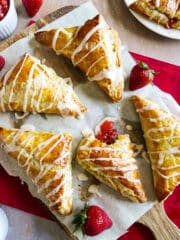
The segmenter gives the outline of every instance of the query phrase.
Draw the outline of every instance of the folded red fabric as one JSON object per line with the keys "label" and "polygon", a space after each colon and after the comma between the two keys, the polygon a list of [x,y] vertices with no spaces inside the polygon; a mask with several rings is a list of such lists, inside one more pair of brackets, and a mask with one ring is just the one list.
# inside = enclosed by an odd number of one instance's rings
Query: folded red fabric
{"label": "folded red fabric", "polygon": [[[14,177],[9,176],[3,169],[4,168],[0,167],[0,203],[5,204],[36,215],[46,218],[51,219],[51,218],[47,211],[39,201],[31,196],[26,185],[21,183],[19,179]],[[155,78],[154,83],[156,85],[162,90],[166,92],[171,94],[176,100],[180,105],[180,67],[164,62],[157,60],[131,52],[132,56],[138,61],[143,61],[147,63],[149,67],[160,73],[159,74],[158,77]],[[176,216],[180,216],[180,213],[177,214],[177,211],[180,211],[180,209],[176,209],[173,216],[173,209],[171,212],[169,209],[171,217],[176,223],[180,221],[176,219]],[[138,228],[135,235],[133,234],[133,238],[129,233],[129,238],[123,238],[126,239],[138,239]],[[176,194],[175,198],[180,200],[180,194],[177,190],[174,194]],[[169,205],[173,205],[169,201]],[[133,229],[136,228],[136,226],[133,226]],[[166,207],[167,209],[168,201]]]}

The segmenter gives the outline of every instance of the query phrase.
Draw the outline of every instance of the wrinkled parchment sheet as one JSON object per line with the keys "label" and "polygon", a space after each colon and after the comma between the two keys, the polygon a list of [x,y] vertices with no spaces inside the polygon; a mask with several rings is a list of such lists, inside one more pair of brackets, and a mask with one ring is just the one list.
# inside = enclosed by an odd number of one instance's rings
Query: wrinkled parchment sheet
{"label": "wrinkled parchment sheet", "polygon": [[[63,77],[71,77],[75,91],[88,110],[82,119],[75,119],[71,117],[65,118],[55,115],[46,115],[45,117],[39,114],[35,115],[31,114],[24,119],[24,124],[33,124],[37,131],[50,131],[58,133],[65,132],[70,132],[73,136],[73,155],[81,137],[81,131],[84,129],[94,129],[97,123],[105,117],[110,116],[119,119],[123,118],[132,121],[139,121],[136,113],[129,99],[132,94],[139,94],[152,99],[163,107],[168,110],[166,105],[157,88],[150,85],[134,92],[125,91],[123,101],[119,104],[112,103],[100,88],[93,82],[89,82],[83,74],[62,57],[56,55],[53,51],[42,46],[36,42],[33,35],[20,40],[12,45],[1,53],[6,59],[6,65],[3,72],[7,71],[24,53],[28,52],[44,61],[46,65],[53,67],[58,74]],[[156,200],[152,183],[152,176],[149,162],[140,157],[137,160],[142,181],[148,198],[147,202],[142,204],[134,203],[125,198],[121,197],[120,194],[102,184],[99,185],[99,195],[93,195],[89,200],[90,204],[95,204],[101,206],[109,215],[113,222],[112,228],[93,238],[94,240],[99,239],[104,240],[111,239],[115,239],[125,232],[127,228],[137,220],[147,211],[152,207]],[[86,20],[95,16],[98,12],[91,2],[89,2],[49,24],[42,29],[49,29],[57,27],[70,27],[76,25],[82,25]],[[56,216],[71,232],[75,227],[71,224],[73,215],[83,208],[84,204],[80,199],[80,193],[78,185],[83,183],[78,180],[77,175],[84,171],[73,162],[73,212],[70,216],[64,217]],[[23,180],[26,181],[26,177],[17,166],[14,166],[13,161],[9,160],[1,154],[1,163],[8,172],[12,175],[17,175],[21,174]],[[125,72],[127,77],[135,62],[129,54],[126,47],[122,47],[122,60]],[[9,128],[13,127],[12,114],[8,113],[0,113],[0,126]],[[74,234],[80,239],[93,239],[90,237],[84,237],[80,230]],[[30,191],[36,197],[36,190],[31,183]],[[86,173],[90,180],[86,184],[88,187],[94,180]],[[125,44],[125,39],[120,40]],[[30,239],[35,239],[30,236]],[[42,196],[42,200],[45,202]]]}

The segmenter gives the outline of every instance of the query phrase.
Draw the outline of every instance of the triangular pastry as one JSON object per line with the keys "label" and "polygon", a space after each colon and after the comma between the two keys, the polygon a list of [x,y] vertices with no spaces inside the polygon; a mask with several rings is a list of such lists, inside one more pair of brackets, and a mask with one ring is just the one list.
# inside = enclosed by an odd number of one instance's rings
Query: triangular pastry
{"label": "triangular pastry", "polygon": [[90,173],[101,182],[105,184],[119,192],[124,196],[129,198],[134,201],[139,202],[144,202],[147,200],[139,177],[137,164],[133,156],[133,152],[131,143],[128,135],[119,135],[114,144],[107,144],[95,138],[94,133],[89,134],[82,139],[78,148],[77,151],[76,159],[79,165]]}
{"label": "triangular pastry", "polygon": [[28,54],[25,54],[18,63],[13,66],[5,75],[0,78],[0,111],[19,111],[23,112],[44,113],[48,113],[59,114],[63,116],[73,116],[77,117],[83,113],[86,109],[80,101],[73,90],[72,87],[65,83],[64,79],[60,78],[52,69],[40,63],[38,59]]}
{"label": "triangular pastry", "polygon": [[167,28],[171,28],[178,29],[180,30],[180,0],[136,0],[130,5],[130,9],[131,9],[137,12],[146,16],[151,20],[157,22],[157,23],[162,25]]}
{"label": "triangular pastry", "polygon": [[36,40],[45,45],[51,48],[58,54],[60,54],[70,59],[73,64],[81,69],[86,75],[90,81],[96,81],[100,87],[104,90],[113,101],[117,101],[121,100],[123,91],[124,81],[120,52],[120,41],[118,33],[107,25],[103,17],[99,15],[85,22],[82,26],[78,27],[64,28],[54,29],[47,31],[36,32],[35,36]]}
{"label": "triangular pastry", "polygon": [[[27,184],[31,184],[33,183],[36,187],[38,195],[40,199],[45,199],[45,203],[50,209],[55,211],[59,214],[66,215],[71,213],[72,207],[72,187],[71,164],[71,152],[72,136],[69,134],[59,134],[34,132],[30,131],[24,131],[17,129],[12,129],[0,128],[0,141],[1,147],[8,155],[13,163],[16,163],[18,169],[24,173],[28,178]],[[18,176],[21,176],[20,171]]]}
{"label": "triangular pastry", "polygon": [[154,184],[158,199],[161,200],[165,198],[169,193],[173,191],[176,186],[180,183],[180,121],[171,114],[165,111],[159,106],[148,99],[144,98],[140,96],[133,96],[132,101],[139,115],[143,130],[146,143],[147,150],[150,158],[153,171],[154,180]]}

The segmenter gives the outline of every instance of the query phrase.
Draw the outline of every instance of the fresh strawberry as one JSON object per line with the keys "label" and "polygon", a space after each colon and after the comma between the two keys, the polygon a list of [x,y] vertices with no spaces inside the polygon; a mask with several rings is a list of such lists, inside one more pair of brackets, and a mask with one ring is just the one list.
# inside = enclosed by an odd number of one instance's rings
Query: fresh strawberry
{"label": "fresh strawberry", "polygon": [[22,0],[22,1],[27,12],[30,17],[31,17],[35,16],[37,12],[38,12],[40,8],[43,3],[43,0]]}
{"label": "fresh strawberry", "polygon": [[99,207],[94,205],[88,207],[86,203],[85,207],[79,214],[75,215],[73,222],[76,226],[75,228],[75,232],[78,228],[81,228],[83,232],[84,233],[89,236],[94,236],[99,234],[112,226],[112,222],[111,220],[102,208]]}
{"label": "fresh strawberry", "polygon": [[143,62],[139,62],[138,64],[134,66],[130,74],[130,81],[129,86],[130,90],[135,90],[141,88],[145,86],[154,80],[154,75],[157,75],[158,73],[151,69],[149,69],[149,66]]}
{"label": "fresh strawberry", "polygon": [[1,70],[4,66],[5,64],[5,60],[3,56],[0,56],[0,72]]}
{"label": "fresh strawberry", "polygon": [[32,18],[28,23],[28,27],[29,26],[33,24],[37,22],[36,21],[35,22]]}

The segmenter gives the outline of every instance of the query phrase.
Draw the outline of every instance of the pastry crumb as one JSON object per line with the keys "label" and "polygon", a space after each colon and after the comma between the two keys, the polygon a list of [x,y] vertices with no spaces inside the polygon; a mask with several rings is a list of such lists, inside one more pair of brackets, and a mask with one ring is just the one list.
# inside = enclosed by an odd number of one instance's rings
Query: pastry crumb
{"label": "pastry crumb", "polygon": [[101,194],[99,192],[99,186],[94,184],[93,184],[89,186],[88,191],[90,193],[95,194],[101,197]]}
{"label": "pastry crumb", "polygon": [[126,129],[129,131],[133,130],[133,126],[131,125],[126,125]]}
{"label": "pastry crumb", "polygon": [[43,64],[45,64],[46,60],[44,57],[41,62]]}
{"label": "pastry crumb", "polygon": [[83,173],[79,173],[77,176],[78,180],[81,181],[87,181],[88,179],[88,177]]}
{"label": "pastry crumb", "polygon": [[137,144],[133,143],[132,145],[133,145],[134,154],[133,155],[135,158],[137,156],[141,153],[143,149],[143,145],[141,144]]}
{"label": "pastry crumb", "polygon": [[144,159],[145,160],[149,163],[150,163],[149,158],[147,152],[143,151],[141,155]]}
{"label": "pastry crumb", "polygon": [[85,128],[87,129],[82,130],[81,132],[84,137],[88,136],[94,133],[93,132],[91,129]]}

